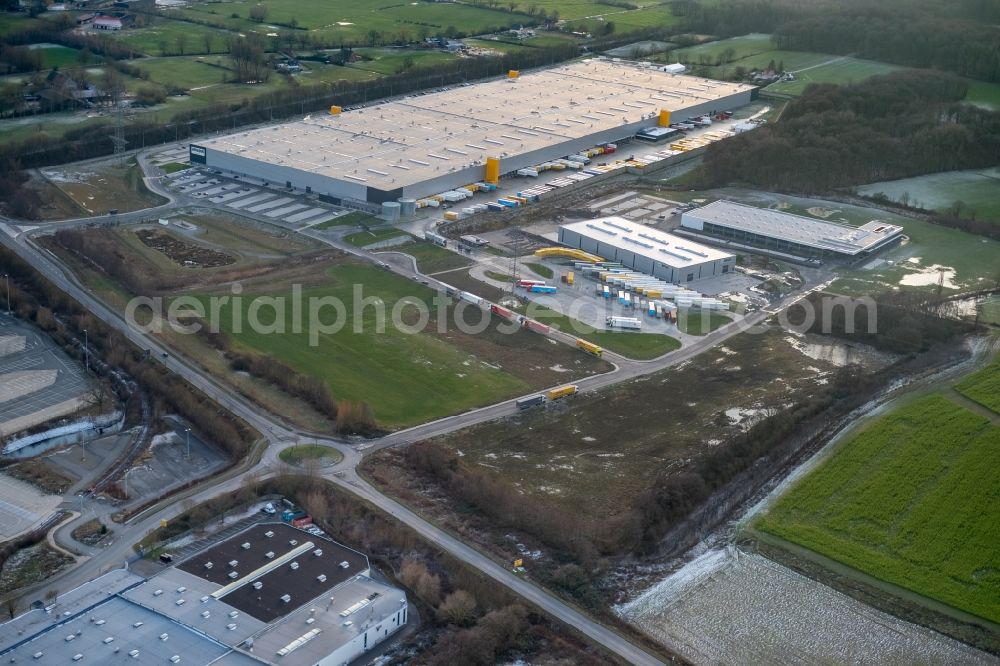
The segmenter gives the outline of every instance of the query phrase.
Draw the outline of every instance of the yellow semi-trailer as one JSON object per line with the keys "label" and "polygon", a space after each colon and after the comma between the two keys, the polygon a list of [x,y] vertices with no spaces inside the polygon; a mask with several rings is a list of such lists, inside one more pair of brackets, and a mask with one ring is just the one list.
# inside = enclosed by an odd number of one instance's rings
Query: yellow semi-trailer
{"label": "yellow semi-trailer", "polygon": [[578,386],[574,385],[568,385],[553,389],[547,392],[547,398],[550,400],[556,400],[574,394],[578,392]]}
{"label": "yellow semi-trailer", "polygon": [[577,339],[576,346],[581,349],[598,357],[602,356],[603,348],[586,340],[581,339]]}

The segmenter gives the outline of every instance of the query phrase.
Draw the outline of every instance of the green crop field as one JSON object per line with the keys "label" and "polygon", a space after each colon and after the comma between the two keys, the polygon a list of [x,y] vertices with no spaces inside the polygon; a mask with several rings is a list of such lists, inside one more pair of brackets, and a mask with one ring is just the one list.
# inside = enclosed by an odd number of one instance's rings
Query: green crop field
{"label": "green crop field", "polygon": [[752,33],[745,35],[723,40],[709,42],[695,46],[671,51],[669,57],[675,61],[697,63],[715,64],[729,49],[733,49],[733,59],[738,60],[769,51],[774,49],[770,34]]}
{"label": "green crop field", "polygon": [[978,219],[988,219],[1000,224],[1000,168],[985,169],[946,172],[892,181],[868,184],[857,188],[857,192],[864,196],[883,194],[891,200],[899,202],[905,197],[909,204],[937,211],[946,211],[958,200],[966,206],[963,215],[967,216],[974,211]]}
{"label": "green crop field", "polygon": [[939,395],[924,397],[874,422],[834,452],[832,456],[783,495],[758,523],[758,528],[878,578],[990,620],[1000,622],[1000,501],[1000,475],[996,475],[995,462],[1000,451],[1000,428]]}
{"label": "green crop field", "polygon": [[[408,334],[396,329],[388,317],[393,305],[406,295],[429,303],[436,292],[369,265],[346,263],[329,271],[330,282],[322,287],[304,290],[303,316],[308,316],[308,298],[313,297],[334,297],[345,304],[346,324],[340,331],[320,336],[316,346],[309,345],[309,327],[306,322],[299,333],[293,332],[291,307],[285,310],[286,334],[272,334],[253,331],[245,324],[240,332],[234,332],[231,303],[222,308],[223,329],[232,336],[237,345],[273,355],[299,372],[324,379],[329,385],[336,399],[365,400],[371,405],[379,425],[392,428],[409,426],[524,393],[530,389],[527,383],[431,334]],[[387,315],[384,333],[376,330],[377,306],[371,303],[356,313],[353,306],[355,285],[363,285],[363,296],[383,302]],[[253,294],[243,294],[242,321],[246,322]],[[330,323],[337,319],[332,306],[322,312],[322,322]],[[263,307],[260,320],[270,322],[273,310]],[[361,332],[354,332],[355,320],[362,325]],[[290,295],[277,293],[268,296]]]}
{"label": "green crop field", "polygon": [[408,58],[412,61],[412,67],[430,67],[455,60],[458,56],[440,51],[432,50],[365,48],[356,51],[370,59],[356,62],[349,65],[347,69],[359,69],[365,71],[369,71],[384,75],[391,75],[405,71],[405,64]]}
{"label": "green crop field", "polygon": [[79,59],[80,55],[80,50],[53,44],[46,44],[44,45],[34,45],[41,51],[42,57],[42,64],[45,69],[58,68],[75,67],[85,64],[100,62],[100,58],[93,56],[88,56],[86,62],[81,63]]}
{"label": "green crop field", "polygon": [[965,378],[955,386],[955,390],[970,399],[1000,415],[1000,356],[997,356],[991,365]]}

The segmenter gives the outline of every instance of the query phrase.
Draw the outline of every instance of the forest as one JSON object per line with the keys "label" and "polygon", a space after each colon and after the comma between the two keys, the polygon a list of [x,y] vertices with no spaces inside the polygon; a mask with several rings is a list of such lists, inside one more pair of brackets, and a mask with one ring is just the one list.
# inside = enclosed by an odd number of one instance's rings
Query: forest
{"label": "forest", "polygon": [[710,187],[734,182],[745,183],[758,188],[790,192],[827,193],[837,188],[944,171],[992,166],[1000,162],[1000,114],[962,103],[967,85],[955,76],[928,70],[909,70],[873,78],[858,84],[843,86],[824,84],[810,86],[801,97],[788,103],[781,121],[709,146],[700,174],[701,184]]}

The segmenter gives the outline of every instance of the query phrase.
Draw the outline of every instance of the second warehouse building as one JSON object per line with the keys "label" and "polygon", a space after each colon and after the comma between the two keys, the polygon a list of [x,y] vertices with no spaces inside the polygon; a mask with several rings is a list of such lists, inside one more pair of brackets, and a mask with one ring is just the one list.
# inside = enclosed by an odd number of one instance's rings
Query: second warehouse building
{"label": "second warehouse building", "polygon": [[642,272],[667,282],[684,283],[731,273],[735,266],[735,255],[700,244],[685,238],[644,226],[620,217],[607,217],[560,226],[558,240],[563,245],[597,255],[608,261],[620,263],[627,268]]}

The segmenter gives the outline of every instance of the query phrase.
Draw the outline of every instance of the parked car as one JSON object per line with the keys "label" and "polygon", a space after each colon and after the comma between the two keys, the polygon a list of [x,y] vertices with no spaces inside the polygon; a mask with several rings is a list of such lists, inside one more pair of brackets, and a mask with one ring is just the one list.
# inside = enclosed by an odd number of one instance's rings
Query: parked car
{"label": "parked car", "polygon": [[272,515],[276,513],[276,509],[273,504],[269,502],[261,510],[262,512],[269,515]]}

